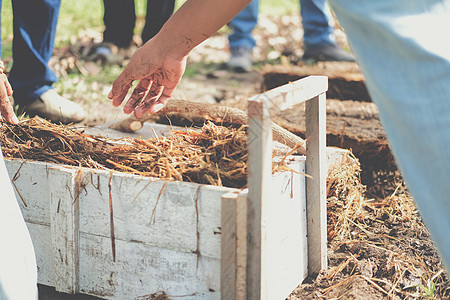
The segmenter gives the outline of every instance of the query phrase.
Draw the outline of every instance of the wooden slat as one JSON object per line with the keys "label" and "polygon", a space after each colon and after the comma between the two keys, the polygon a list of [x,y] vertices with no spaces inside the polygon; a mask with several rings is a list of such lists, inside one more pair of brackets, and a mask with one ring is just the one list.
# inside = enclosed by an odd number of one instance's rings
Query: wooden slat
{"label": "wooden slat", "polygon": [[228,193],[222,196],[221,227],[221,284],[220,282],[221,290],[221,298],[233,300],[236,299],[236,245],[236,203],[238,195],[235,193]]}
{"label": "wooden slat", "polygon": [[293,157],[288,166],[294,171],[290,172],[282,172],[274,174],[272,178],[271,192],[270,197],[263,208],[263,228],[267,235],[266,243],[262,245],[264,254],[267,250],[266,260],[261,262],[263,266],[267,266],[266,272],[262,273],[267,293],[266,299],[286,299],[291,293],[304,279],[307,275],[307,239],[306,198],[305,177],[301,174],[305,174],[305,164],[304,157]]}
{"label": "wooden slat", "polygon": [[249,99],[251,101],[262,101],[267,105],[269,110],[277,110],[281,111],[290,108],[294,105],[304,102],[317,96],[325,92],[328,88],[328,80],[326,76],[309,76],[270,90],[254,96]]}
{"label": "wooden slat", "polygon": [[229,193],[222,196],[222,224],[221,231],[222,235],[221,248],[221,299],[232,300],[246,300],[246,271],[247,249],[247,197],[248,189],[240,193]]}
{"label": "wooden slat", "polygon": [[327,268],[327,261],[326,210],[326,182],[327,170],[326,147],[326,97],[324,92],[306,103],[306,133],[307,137],[306,168],[306,173],[313,178],[308,178],[306,183],[308,228],[308,266],[309,274],[316,274],[321,270]]}
{"label": "wooden slat", "polygon": [[241,192],[238,196],[236,203],[236,270],[236,300],[246,300],[246,293],[247,251],[247,234],[248,226],[247,221],[248,189]]}
{"label": "wooden slat", "polygon": [[51,220],[50,224],[52,241],[52,250],[55,276],[54,281],[54,285],[57,291],[64,292],[69,294],[76,293],[78,289],[79,251],[79,204],[74,200],[76,188],[74,171],[64,172],[58,168],[53,169],[49,169],[48,178],[49,176],[50,204],[50,216]]}
{"label": "wooden slat", "polygon": [[272,160],[272,135],[270,113],[267,105],[260,99],[248,100],[249,131],[248,140],[248,186],[247,229],[247,283],[246,287],[247,291],[247,299],[265,299],[266,294],[264,280],[264,265],[261,263],[266,260],[264,251],[265,235],[262,225],[262,209],[270,195]]}

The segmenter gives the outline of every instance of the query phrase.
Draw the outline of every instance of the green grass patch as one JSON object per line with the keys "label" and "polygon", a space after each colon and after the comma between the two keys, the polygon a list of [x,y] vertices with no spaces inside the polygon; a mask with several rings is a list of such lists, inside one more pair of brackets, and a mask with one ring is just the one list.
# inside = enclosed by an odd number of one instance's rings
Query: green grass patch
{"label": "green grass patch", "polygon": [[280,16],[292,13],[294,11],[299,13],[299,0],[285,0],[281,1],[277,0],[261,0],[260,3],[260,13],[261,13],[268,16]]}
{"label": "green grass patch", "polygon": [[79,32],[89,29],[95,29],[103,32],[103,2],[100,0],[78,0],[76,1],[62,1],[60,11],[55,42],[55,47],[61,47],[70,43],[71,38],[78,36]]}

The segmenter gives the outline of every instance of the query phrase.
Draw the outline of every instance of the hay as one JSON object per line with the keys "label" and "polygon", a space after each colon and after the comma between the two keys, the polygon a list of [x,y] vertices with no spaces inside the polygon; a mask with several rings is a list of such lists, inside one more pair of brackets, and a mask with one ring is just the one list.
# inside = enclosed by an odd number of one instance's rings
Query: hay
{"label": "hay", "polygon": [[351,236],[351,228],[350,223],[356,220],[363,218],[365,213],[362,209],[364,201],[365,186],[361,185],[360,175],[361,169],[358,159],[352,155],[350,153],[346,163],[338,166],[329,171],[327,179],[327,217],[328,223],[327,227],[328,236],[328,240],[331,241],[338,237],[342,240]]}
{"label": "hay", "polygon": [[247,181],[247,141],[246,126],[235,128],[219,126],[209,122],[205,123],[201,130],[173,131],[169,137],[159,137],[147,140],[130,138],[117,140],[101,139],[86,135],[63,125],[57,125],[36,117],[21,122],[17,125],[13,125],[3,122],[0,131],[0,141],[4,156],[8,158],[17,158],[98,169],[105,169],[168,180],[177,180],[212,185],[240,188],[246,187]]}
{"label": "hay", "polygon": [[333,266],[315,281],[323,287],[318,293],[327,298],[342,297],[351,285],[358,285],[358,281],[362,279],[385,297],[394,299],[415,298],[423,296],[423,287],[431,283],[436,285],[436,294],[449,297],[448,280],[441,264],[431,260],[436,256],[431,246],[422,242],[424,236],[429,235],[417,212],[414,204],[401,177],[391,172],[379,173],[378,181],[372,186],[367,187],[361,183],[359,161],[352,155],[346,164],[339,165],[329,171],[327,181],[327,216],[328,244],[332,253]]}

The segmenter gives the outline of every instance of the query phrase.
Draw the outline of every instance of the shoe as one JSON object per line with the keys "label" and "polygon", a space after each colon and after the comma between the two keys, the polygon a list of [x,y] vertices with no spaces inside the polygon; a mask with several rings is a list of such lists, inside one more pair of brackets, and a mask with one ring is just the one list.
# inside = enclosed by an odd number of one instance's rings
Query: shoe
{"label": "shoe", "polygon": [[80,105],[65,98],[59,95],[54,89],[50,89],[44,93],[37,99],[30,104],[22,106],[22,111],[30,115],[31,117],[37,115],[43,118],[49,119],[51,121],[57,123],[69,124],[70,123],[77,123],[82,121],[86,118],[86,114],[84,110]]}
{"label": "shoe", "polygon": [[303,56],[303,60],[326,61],[334,61],[353,62],[355,61],[354,56],[350,53],[344,50],[335,44],[331,44],[326,46],[317,48],[305,47],[304,55]]}
{"label": "shoe", "polygon": [[119,62],[123,60],[123,58],[119,53],[119,48],[113,44],[111,43],[104,42],[99,44],[93,48],[91,54],[88,55],[87,60],[102,64],[114,64]]}
{"label": "shoe", "polygon": [[248,72],[252,71],[253,67],[252,54],[252,50],[248,48],[244,47],[232,47],[234,48],[230,48],[231,56],[227,64],[228,67],[234,71],[237,72],[241,73]]}

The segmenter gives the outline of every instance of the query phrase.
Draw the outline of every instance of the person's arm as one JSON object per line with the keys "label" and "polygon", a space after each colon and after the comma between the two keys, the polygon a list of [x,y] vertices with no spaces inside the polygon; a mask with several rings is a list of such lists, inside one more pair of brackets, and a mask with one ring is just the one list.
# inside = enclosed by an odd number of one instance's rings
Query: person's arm
{"label": "person's arm", "polygon": [[119,106],[123,102],[134,80],[140,80],[124,107],[124,113],[130,113],[134,111],[135,117],[140,117],[147,111],[153,113],[161,109],[167,103],[185,70],[186,59],[192,49],[212,35],[228,22],[248,4],[251,0],[188,0],[167,22],[158,34],[136,51],[129,63],[114,82],[108,97],[113,100],[113,106]]}
{"label": "person's arm", "polygon": [[13,92],[12,88],[8,80],[7,76],[3,73],[4,69],[4,65],[2,61],[0,61],[0,113],[3,118],[8,122],[16,125],[19,121],[15,114],[12,106],[9,99]]}

